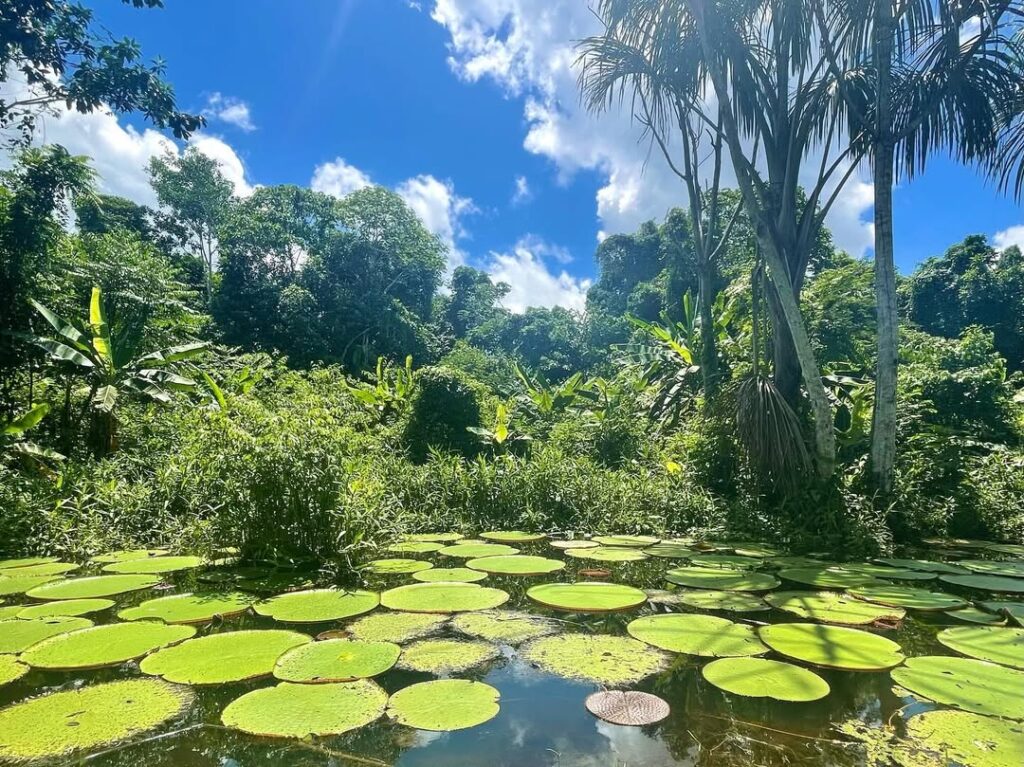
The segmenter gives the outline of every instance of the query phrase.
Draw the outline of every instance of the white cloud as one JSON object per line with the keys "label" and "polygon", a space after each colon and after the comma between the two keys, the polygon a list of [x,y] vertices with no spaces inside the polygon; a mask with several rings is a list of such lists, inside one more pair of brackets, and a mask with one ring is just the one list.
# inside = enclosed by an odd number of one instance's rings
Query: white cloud
{"label": "white cloud", "polygon": [[236,98],[225,96],[217,91],[209,96],[206,106],[201,113],[210,120],[218,120],[232,125],[246,132],[255,131],[256,127],[252,120],[250,108],[246,102]]}
{"label": "white cloud", "polygon": [[191,142],[201,153],[217,162],[223,176],[233,184],[235,194],[240,197],[246,197],[252,194],[254,187],[245,179],[245,168],[237,153],[225,142],[217,137],[206,135],[196,135]]}
{"label": "white cloud", "polygon": [[311,182],[311,188],[316,191],[332,195],[339,198],[372,184],[369,176],[358,168],[349,164],[342,157],[338,157],[333,161],[316,166]]}
{"label": "white cloud", "polygon": [[532,199],[533,193],[529,185],[528,179],[524,176],[519,175],[515,179],[515,187],[511,201],[512,205],[518,205],[527,202]]}
{"label": "white cloud", "polygon": [[1016,246],[1024,250],[1024,225],[1016,225],[1007,228],[996,233],[993,238],[993,242],[996,249],[1003,250],[1012,246]]}
{"label": "white cloud", "polygon": [[591,280],[575,278],[563,270],[556,274],[550,270],[545,262],[546,257],[564,258],[564,250],[532,237],[526,237],[517,242],[510,252],[503,253],[493,252],[485,269],[494,281],[508,283],[511,289],[502,302],[507,309],[520,314],[529,306],[549,307],[560,306],[579,311],[585,308],[586,294],[591,284]]}

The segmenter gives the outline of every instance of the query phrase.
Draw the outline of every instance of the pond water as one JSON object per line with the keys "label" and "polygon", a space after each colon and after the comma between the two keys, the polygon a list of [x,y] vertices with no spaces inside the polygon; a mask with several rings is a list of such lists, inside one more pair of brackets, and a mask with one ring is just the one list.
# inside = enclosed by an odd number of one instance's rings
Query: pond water
{"label": "pond water", "polygon": [[[500,713],[482,725],[449,733],[414,730],[383,719],[346,735],[302,741],[262,738],[231,731],[219,724],[222,710],[242,693],[277,683],[272,678],[195,688],[195,699],[184,714],[130,743],[85,756],[89,764],[105,767],[256,767],[260,765],[400,765],[404,767],[578,767],[706,765],[864,765],[864,750],[834,727],[854,719],[876,729],[889,722],[899,729],[906,716],[935,706],[895,693],[888,671],[856,672],[814,668],[832,689],[826,698],[808,703],[791,703],[726,694],[703,679],[700,668],[712,659],[673,654],[670,668],[628,687],[653,693],[670,703],[671,715],[658,724],[641,727],[618,726],[598,720],[584,708],[584,699],[602,686],[551,675],[522,660],[513,647],[503,646],[499,658],[455,677],[485,682],[500,691]],[[683,562],[662,557],[627,563],[599,562],[567,557],[546,542],[516,544],[525,553],[566,560],[565,570],[542,576],[489,576],[480,584],[505,590],[512,596],[500,610],[514,609],[557,618],[566,632],[590,632],[626,636],[626,624],[638,617],[665,612],[701,612],[756,626],[806,620],[777,609],[748,613],[697,611],[679,604],[649,604],[619,613],[591,614],[557,612],[540,606],[526,596],[526,590],[537,583],[586,581],[580,570],[605,567],[612,573],[603,579],[650,589],[666,589],[665,572]],[[113,668],[69,672],[32,670],[21,679],[0,687],[0,708],[39,694],[144,675],[136,662]],[[954,655],[934,638],[943,627],[973,625],[941,612],[907,611],[906,619],[891,627],[859,627],[895,640],[906,656]],[[113,597],[117,607],[89,616],[96,624],[117,622],[116,611],[159,595],[216,588],[197,580],[198,569],[165,576],[165,586]],[[349,621],[314,624],[284,624],[249,612],[198,626],[199,635],[247,629],[285,628],[313,635],[344,627]],[[434,676],[393,669],[374,678],[389,694]],[[1000,598],[1021,601],[1021,597],[971,591],[935,580],[905,584],[981,600]],[[364,578],[361,587],[379,590],[414,582],[408,574]],[[465,564],[435,553],[382,555],[423,559],[444,568]],[[932,551],[910,553],[931,558],[993,556],[979,551]],[[813,591],[812,587],[786,582],[779,589]],[[7,596],[7,604],[30,602],[22,597]],[[446,628],[436,636],[466,637]],[[71,576],[95,573],[92,565]],[[773,572],[770,562],[760,571]]]}

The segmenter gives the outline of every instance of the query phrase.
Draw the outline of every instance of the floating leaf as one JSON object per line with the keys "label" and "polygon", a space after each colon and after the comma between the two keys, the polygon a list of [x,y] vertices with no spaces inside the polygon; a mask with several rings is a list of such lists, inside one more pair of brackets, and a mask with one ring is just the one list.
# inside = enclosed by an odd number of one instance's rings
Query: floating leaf
{"label": "floating leaf", "polygon": [[683,559],[687,558],[697,553],[694,549],[685,544],[668,541],[663,541],[659,543],[643,549],[644,553],[650,556],[662,558]]}
{"label": "floating leaf", "polygon": [[583,582],[579,583],[552,583],[535,586],[527,590],[527,596],[542,605],[558,610],[574,612],[609,612],[632,609],[645,603],[647,598],[645,593],[639,589],[626,585],[601,582]]}
{"label": "floating leaf", "polygon": [[945,615],[952,618],[972,623],[997,626],[1004,626],[1007,622],[1006,618],[1001,615],[990,612],[974,607],[967,607],[961,609],[946,611]]}
{"label": "floating leaf", "polygon": [[90,669],[116,665],[141,658],[156,649],[188,639],[195,634],[195,629],[189,626],[175,626],[146,622],[133,623],[118,623],[85,628],[73,632],[52,637],[33,646],[20,656],[23,661],[34,667],[55,670]]}
{"label": "floating leaf", "polygon": [[281,630],[247,630],[214,634],[194,639],[161,650],[145,658],[139,666],[144,673],[162,677],[169,681],[200,685],[242,681],[270,675],[278,658],[293,648],[311,641],[309,636],[297,632]]}
{"label": "floating leaf", "polygon": [[743,592],[715,591],[685,591],[678,594],[680,603],[699,609],[738,612],[752,612],[769,610],[769,606],[760,598]]}
{"label": "floating leaf", "polygon": [[880,564],[858,563],[844,563],[839,566],[843,571],[885,580],[922,581],[935,579],[938,575],[934,572],[918,570],[910,568],[898,568]]}
{"label": "floating leaf", "polygon": [[763,565],[763,560],[759,559],[742,556],[723,554],[693,554],[688,558],[693,565],[701,567],[724,567],[746,569],[754,569]]}
{"label": "floating leaf", "polygon": [[[41,585],[61,580],[59,576],[53,575],[47,576],[23,577],[14,577],[0,576],[0,596],[4,596],[25,593]],[[9,571],[13,573],[17,571]]]}
{"label": "floating leaf", "polygon": [[528,576],[547,574],[564,568],[566,564],[562,561],[536,556],[514,555],[510,556],[495,556],[469,560],[466,564],[467,568],[493,574]]}
{"label": "floating leaf", "polygon": [[400,558],[390,558],[370,561],[361,569],[369,573],[383,575],[409,574],[430,569],[434,566],[428,561]]}
{"label": "floating leaf", "polygon": [[848,589],[848,593],[859,599],[873,603],[896,607],[901,607],[927,611],[938,611],[962,608],[968,604],[964,599],[951,595],[908,587],[879,585]]}
{"label": "floating leaf", "polygon": [[1024,720],[1024,672],[1010,669],[993,663],[967,658],[944,656],[921,656],[907,659],[906,664],[889,672],[893,681],[903,688],[926,699],[975,713]]}
{"label": "floating leaf", "polygon": [[563,550],[589,548],[594,548],[600,545],[596,541],[581,539],[575,539],[571,540],[554,540],[549,543],[552,547]]}
{"label": "floating leaf", "polygon": [[462,534],[451,532],[445,533],[427,533],[413,534],[405,536],[406,540],[413,541],[440,543],[450,543],[461,540],[465,537]]}
{"label": "floating leaf", "polygon": [[22,607],[16,617],[24,619],[46,618],[56,616],[79,616],[107,610],[115,604],[113,600],[97,598],[98,599],[85,599],[63,600]]}
{"label": "floating leaf", "polygon": [[489,532],[481,533],[479,538],[500,543],[528,543],[542,540],[548,537],[544,534],[519,531],[493,531]]}
{"label": "floating leaf", "polygon": [[30,667],[20,662],[14,655],[0,654],[0,686],[13,682],[28,673]]}
{"label": "floating leaf", "polygon": [[604,546],[617,547],[645,547],[652,546],[660,542],[659,538],[650,536],[628,535],[613,535],[611,536],[595,536],[593,540]]}
{"label": "floating leaf", "polygon": [[1024,626],[1024,602],[1000,601],[988,601],[979,603],[983,608],[1006,616],[1013,620],[1019,625]]}
{"label": "floating leaf", "polygon": [[877,582],[873,577],[840,569],[836,567],[820,567],[816,568],[794,568],[781,570],[778,575],[784,579],[820,588],[848,589],[873,584]]}
{"label": "floating leaf", "polygon": [[315,584],[307,575],[281,570],[267,573],[261,571],[259,574],[239,579],[234,584],[241,590],[264,594],[278,594],[282,592],[294,592],[311,589]]}
{"label": "floating leaf", "polygon": [[483,581],[487,578],[487,573],[467,568],[433,568],[429,570],[421,571],[413,574],[413,579],[422,582],[461,582],[466,583]]}
{"label": "floating leaf", "polygon": [[403,541],[391,545],[386,548],[387,551],[397,553],[428,553],[435,552],[444,547],[444,544],[439,542],[419,541]]}
{"label": "floating leaf", "polygon": [[131,574],[160,574],[176,572],[199,567],[207,563],[204,558],[196,556],[160,556],[141,559],[117,561],[106,565],[101,569],[105,572]]}
{"label": "floating leaf", "polygon": [[501,556],[519,554],[519,549],[502,544],[476,543],[460,543],[444,547],[437,553],[447,556],[468,559],[472,559],[491,556]]}
{"label": "floating leaf", "polygon": [[758,638],[756,631],[750,626],[734,623],[726,619],[714,616],[676,613],[665,613],[638,618],[627,625],[627,632],[635,638],[655,647],[673,652],[704,657],[738,657],[764,654],[769,650]]}
{"label": "floating leaf", "polygon": [[952,574],[967,574],[969,571],[950,563],[945,563],[922,559],[890,558],[876,559],[878,563],[901,569],[908,569],[928,572]]}
{"label": "floating leaf", "polygon": [[448,617],[444,615],[398,612],[389,613],[381,612],[361,618],[348,626],[348,632],[352,638],[364,641],[371,641],[401,643],[434,633],[447,624]]}
{"label": "floating leaf", "polygon": [[419,583],[402,586],[386,591],[381,596],[381,603],[387,608],[401,611],[425,613],[447,613],[493,609],[505,603],[509,598],[509,594],[502,590],[480,586],[474,583],[437,582],[439,583]]}
{"label": "floating leaf", "polygon": [[[1009,577],[1024,578],[1024,562],[1010,561],[980,560],[962,560],[957,563],[970,571],[986,575]],[[46,567],[45,564],[38,567]],[[42,572],[38,574],[46,574]]]}
{"label": "floating leaf", "polygon": [[62,600],[107,597],[150,588],[161,581],[158,577],[151,575],[106,575],[64,580],[45,584],[32,589],[26,594],[30,597],[42,600]]}
{"label": "floating leaf", "polygon": [[760,639],[773,650],[785,656],[823,667],[851,670],[882,670],[890,668],[902,662],[904,657],[898,644],[886,638],[861,630],[837,626],[799,623],[767,625],[759,629]]}
{"label": "floating leaf", "polygon": [[380,602],[380,595],[375,592],[360,590],[346,591],[335,587],[287,593],[253,605],[255,612],[282,622],[303,623],[316,623],[343,619],[366,613],[377,607]]}
{"label": "floating leaf", "polygon": [[519,655],[526,661],[536,665],[546,672],[572,679],[578,679],[608,686],[628,686],[667,668],[670,661],[669,655],[632,638],[599,634],[562,634],[536,639],[520,648]]}
{"label": "floating leaf", "polygon": [[0,621],[0,654],[17,654],[48,638],[92,626],[93,622],[85,618],[61,616],[55,616],[28,620],[15,619]]}
{"label": "floating leaf", "polygon": [[299,683],[324,683],[343,682],[372,677],[382,673],[394,666],[402,650],[397,644],[387,642],[371,642],[343,639],[332,639],[302,644],[288,651],[277,660],[273,672],[274,676],[283,681]]}
{"label": "floating leaf", "polygon": [[711,567],[680,567],[667,572],[665,576],[669,582],[694,588],[702,588],[712,590],[739,591],[767,591],[780,585],[780,581],[770,574]]}
{"label": "floating leaf", "polygon": [[165,549],[133,549],[129,550],[121,550],[109,552],[95,556],[91,561],[97,563],[111,563],[125,561],[144,559],[150,557],[157,557],[169,554],[169,551]]}
{"label": "floating leaf", "polygon": [[0,621],[13,619],[19,617],[19,613],[27,607],[24,605],[11,605],[7,606],[0,606]]}
{"label": "floating leaf", "polygon": [[433,674],[437,675],[455,673],[464,671],[500,656],[498,647],[487,642],[446,639],[420,639],[404,647],[397,667],[407,670]]}
{"label": "floating leaf", "polygon": [[122,610],[117,615],[123,620],[130,621],[148,619],[158,620],[172,624],[185,624],[207,622],[218,616],[226,617],[240,614],[248,610],[255,598],[250,595],[238,592],[224,593],[219,592],[206,594],[185,593],[144,601],[140,605]]}
{"label": "floating leaf", "polygon": [[80,569],[81,566],[77,564],[60,562],[50,562],[21,566],[16,568],[4,570],[0,570],[0,576],[17,578],[28,577],[60,575]]}
{"label": "floating leaf", "polygon": [[990,551],[1006,554],[1013,556],[1024,557],[1024,544],[991,543],[987,545],[985,548]]}
{"label": "floating leaf", "polygon": [[981,660],[989,661],[1002,665],[1024,669],[1024,629],[983,626],[966,626],[944,629],[936,637],[940,643],[960,654]]}
{"label": "floating leaf", "polygon": [[981,575],[943,575],[939,578],[944,582],[970,589],[1012,593],[1024,593],[1024,578],[1017,578]]}
{"label": "floating leaf", "polygon": [[0,560],[0,570],[6,570],[28,566],[51,563],[59,561],[57,557],[26,557],[19,558]]}
{"label": "floating leaf", "polygon": [[636,548],[600,546],[594,548],[581,548],[569,549],[564,553],[568,556],[574,558],[610,562],[624,562],[641,561],[648,558],[647,554]]}
{"label": "floating leaf", "polygon": [[232,701],[225,709],[221,717],[223,725],[255,735],[304,739],[313,736],[339,735],[372,723],[383,715],[388,698],[387,693],[374,683],[366,679],[352,682],[316,685],[282,683],[276,686],[254,690]]}
{"label": "floating leaf", "polygon": [[949,761],[972,767],[1019,767],[1021,755],[1024,751],[1024,727],[1018,723],[960,711],[939,710],[925,712],[909,719],[907,723],[908,734],[915,742],[932,751],[940,753]]}
{"label": "floating leaf", "polygon": [[759,558],[763,558],[781,556],[782,552],[776,548],[765,544],[753,543],[741,543],[739,544],[733,544],[735,553],[741,556]]}
{"label": "floating leaf", "polygon": [[431,681],[412,685],[396,692],[388,701],[387,714],[396,722],[416,729],[441,732],[453,731],[473,727],[491,720],[499,711],[500,694],[498,690],[484,683],[458,679]]}
{"label": "floating leaf", "polygon": [[832,592],[817,592],[783,591],[766,595],[765,600],[772,606],[804,618],[829,623],[836,623],[850,625],[866,625],[881,621],[899,621],[905,617],[905,610],[898,607],[881,606]]}
{"label": "floating leaf", "polygon": [[806,669],[787,663],[760,658],[736,657],[716,660],[703,667],[702,674],[707,681],[724,691],[743,696],[794,702],[807,702],[822,699],[831,691],[826,681],[816,674]]}
{"label": "floating leaf", "polygon": [[516,645],[528,640],[559,632],[559,625],[553,620],[527,613],[511,611],[486,611],[460,614],[454,617],[451,623],[456,630],[468,635],[503,644]]}
{"label": "floating leaf", "polygon": [[649,693],[634,691],[601,691],[592,694],[585,699],[585,706],[590,713],[604,721],[623,726],[643,726],[658,723],[670,715],[670,706],[662,699]]}
{"label": "floating leaf", "polygon": [[0,760],[23,761],[64,758],[74,753],[86,752],[121,741],[154,728],[184,712],[192,702],[192,695],[189,689],[150,679],[131,679],[58,692],[21,702],[0,710]]}

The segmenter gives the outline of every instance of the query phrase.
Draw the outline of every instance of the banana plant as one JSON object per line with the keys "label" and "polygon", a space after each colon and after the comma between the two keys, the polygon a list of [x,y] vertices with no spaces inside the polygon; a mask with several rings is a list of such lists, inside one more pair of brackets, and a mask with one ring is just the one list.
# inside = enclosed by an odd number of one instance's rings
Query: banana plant
{"label": "banana plant", "polygon": [[44,403],[35,405],[25,412],[0,425],[0,447],[3,453],[9,453],[40,462],[64,460],[65,456],[57,452],[41,446],[25,439],[25,433],[36,426],[49,413],[49,405]]}
{"label": "banana plant", "polygon": [[515,430],[511,427],[511,415],[507,406],[503,403],[499,403],[496,408],[495,422],[491,429],[480,427],[467,427],[468,431],[476,435],[480,440],[482,444],[496,454],[504,454],[510,452],[517,452],[516,448],[522,447],[532,439],[529,435]]}
{"label": "banana plant", "polygon": [[530,376],[517,362],[514,369],[522,390],[520,399],[540,415],[547,416],[580,405],[583,401],[592,402],[597,400],[597,395],[582,373],[578,372],[559,384],[551,384],[540,374]]}
{"label": "banana plant", "polygon": [[410,401],[415,388],[415,374],[413,370],[413,359],[411,355],[406,357],[404,367],[395,369],[382,357],[378,357],[374,380],[370,382],[344,383],[349,394],[366,408],[377,414],[383,422],[402,413]]}
{"label": "banana plant", "polygon": [[124,397],[131,395],[143,397],[162,403],[169,403],[174,392],[193,393],[197,387],[197,382],[179,373],[179,365],[202,355],[208,348],[209,344],[198,342],[145,353],[139,353],[144,331],[141,325],[128,319],[119,325],[111,326],[106,317],[101,289],[97,286],[92,289],[87,323],[82,326],[59,316],[37,301],[30,302],[57,334],[50,337],[36,336],[31,340],[47,353],[52,361],[66,372],[84,377],[89,385],[85,410],[92,412],[94,447],[101,456],[110,452],[116,447],[117,405]]}

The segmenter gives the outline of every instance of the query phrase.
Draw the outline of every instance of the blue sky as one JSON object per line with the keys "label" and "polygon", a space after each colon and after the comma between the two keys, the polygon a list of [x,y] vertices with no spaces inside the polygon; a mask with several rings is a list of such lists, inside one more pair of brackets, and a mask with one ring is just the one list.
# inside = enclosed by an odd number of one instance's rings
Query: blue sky
{"label": "blue sky", "polygon": [[[627,231],[646,218],[661,218],[669,205],[683,203],[682,192],[658,158],[637,142],[639,132],[624,113],[595,117],[583,113],[574,94],[573,42],[595,30],[586,0],[426,0],[416,5],[403,0],[218,0],[214,2],[167,0],[165,10],[137,11],[116,0],[93,0],[97,17],[113,34],[135,36],[148,56],[162,56],[182,107],[209,112],[206,146],[234,167],[240,189],[253,184],[297,183],[340,193],[371,180],[402,192],[429,226],[452,244],[456,260],[487,268],[494,276],[523,282],[516,301],[577,304],[594,273],[593,252],[599,232]],[[1003,234],[999,242],[1024,241],[1021,207],[996,193],[970,170],[936,160],[926,175],[898,189],[896,197],[897,258],[903,272],[970,233]],[[93,132],[88,122],[53,123],[50,131],[58,138],[72,134],[72,150],[115,153],[100,170],[109,189],[145,199],[146,193],[130,166],[160,144],[139,119],[126,117]],[[870,241],[870,184],[853,183],[832,223],[839,243],[860,256]],[[127,140],[112,134],[127,129]]]}

